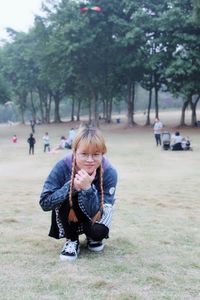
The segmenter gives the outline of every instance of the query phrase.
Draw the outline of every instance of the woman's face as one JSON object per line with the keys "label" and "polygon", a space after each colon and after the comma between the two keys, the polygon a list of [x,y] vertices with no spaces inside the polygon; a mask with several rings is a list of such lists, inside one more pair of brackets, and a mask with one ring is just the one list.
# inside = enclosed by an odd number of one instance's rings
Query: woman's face
{"label": "woman's face", "polygon": [[76,163],[76,167],[77,165],[78,169],[84,169],[88,174],[92,174],[100,165],[102,161],[102,153],[96,150],[97,149],[93,146],[85,147],[86,146],[82,143],[80,143],[75,153]]}

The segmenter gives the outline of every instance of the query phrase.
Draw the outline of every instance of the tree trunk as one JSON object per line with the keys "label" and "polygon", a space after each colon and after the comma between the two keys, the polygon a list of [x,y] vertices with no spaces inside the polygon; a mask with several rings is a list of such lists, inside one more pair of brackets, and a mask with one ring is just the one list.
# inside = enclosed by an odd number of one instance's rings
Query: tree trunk
{"label": "tree trunk", "polygon": [[25,92],[20,93],[22,94],[18,94],[18,100],[19,98],[18,104],[19,102],[19,107],[21,115],[21,118],[22,124],[25,124],[25,118],[24,116],[26,107],[27,97],[27,93]]}
{"label": "tree trunk", "polygon": [[108,98],[106,95],[105,99],[104,103],[105,101],[105,113],[103,117],[105,118],[106,122],[108,122]]}
{"label": "tree trunk", "polygon": [[194,102],[194,104],[191,100],[191,108],[192,112],[191,119],[191,126],[195,126],[197,122],[197,118],[196,111],[197,104],[200,98],[200,96],[198,96]]}
{"label": "tree trunk", "polygon": [[61,123],[61,121],[59,112],[60,100],[60,96],[58,91],[54,96],[53,94],[55,106],[54,115],[54,122],[57,123]]}
{"label": "tree trunk", "polygon": [[75,100],[73,96],[72,101],[71,114],[71,121],[74,121],[74,112],[75,104]]}
{"label": "tree trunk", "polygon": [[152,101],[152,88],[150,88],[149,93],[149,100],[148,105],[147,114],[146,125],[145,123],[146,126],[150,125],[150,113]]}
{"label": "tree trunk", "polygon": [[44,123],[44,118],[45,120],[44,114],[43,103],[43,99],[42,92],[38,89],[39,98],[39,102],[40,112],[42,123]]}
{"label": "tree trunk", "polygon": [[181,112],[181,115],[180,126],[184,126],[185,124],[185,111],[189,103],[189,100],[185,100],[187,101],[184,101]]}
{"label": "tree trunk", "polygon": [[158,90],[155,86],[155,118],[158,118],[159,116],[159,112],[158,97]]}
{"label": "tree trunk", "polygon": [[92,117],[91,107],[92,105],[91,106],[92,99],[90,99],[89,102],[89,107],[88,108],[89,112],[88,119],[89,123],[91,123]]}
{"label": "tree trunk", "polygon": [[52,95],[47,93],[47,91],[42,89],[43,88],[38,88],[39,97],[40,103],[40,108],[42,123],[50,123],[50,115],[51,109]]}
{"label": "tree trunk", "polygon": [[51,108],[52,98],[52,94],[49,94],[46,99],[47,103],[46,112],[46,118],[48,125],[50,123],[51,119],[50,120],[51,116]]}
{"label": "tree trunk", "polygon": [[134,119],[134,83],[133,83],[130,81],[129,80],[127,85],[128,91],[128,99],[127,103],[128,109],[128,126],[133,126],[135,124]]}
{"label": "tree trunk", "polygon": [[98,128],[99,124],[99,120],[97,108],[98,96],[97,92],[93,89],[92,88],[92,92],[91,107],[91,117],[90,124],[94,126],[97,126]]}
{"label": "tree trunk", "polygon": [[105,120],[106,116],[106,102],[103,98],[102,102],[103,104],[103,116],[102,116]]}
{"label": "tree trunk", "polygon": [[194,126],[196,121],[196,112],[194,103],[192,102],[192,98],[190,102],[191,114],[191,126]]}
{"label": "tree trunk", "polygon": [[80,121],[80,117],[81,105],[81,99],[78,100],[77,111],[77,116],[76,114],[77,121]]}
{"label": "tree trunk", "polygon": [[21,120],[22,124],[25,124],[24,111],[21,107],[20,110],[21,116]]}
{"label": "tree trunk", "polygon": [[108,110],[107,119],[107,123],[111,123],[112,117],[112,109],[113,99],[112,98],[108,100]]}
{"label": "tree trunk", "polygon": [[33,120],[36,120],[36,111],[33,98],[33,93],[31,89],[30,94],[30,99],[32,111],[32,114]]}

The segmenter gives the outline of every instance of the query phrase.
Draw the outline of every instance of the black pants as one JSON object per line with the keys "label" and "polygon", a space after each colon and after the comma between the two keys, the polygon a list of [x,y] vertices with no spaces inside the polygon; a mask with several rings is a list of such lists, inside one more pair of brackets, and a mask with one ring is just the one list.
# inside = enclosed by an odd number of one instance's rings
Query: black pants
{"label": "black pants", "polygon": [[29,148],[29,154],[34,154],[34,145],[30,145]]}
{"label": "black pants", "polygon": [[83,230],[87,237],[91,238],[95,241],[99,241],[103,239],[108,237],[109,228],[105,226],[106,225],[96,223],[92,224],[92,223],[84,214],[81,210],[78,204],[78,199],[76,198],[74,199],[73,200],[73,208],[75,212],[78,219],[78,222],[69,222],[67,218],[69,213],[69,206],[68,201],[65,201],[60,209],[59,216],[63,226],[65,232],[65,236],[67,239],[71,239],[73,241],[78,240],[78,228],[81,222],[83,226]]}
{"label": "black pants", "polygon": [[183,149],[181,143],[177,143],[172,146],[172,151],[182,151]]}
{"label": "black pants", "polygon": [[50,150],[50,145],[48,144],[44,144],[44,151],[45,153],[47,148],[49,152]]}

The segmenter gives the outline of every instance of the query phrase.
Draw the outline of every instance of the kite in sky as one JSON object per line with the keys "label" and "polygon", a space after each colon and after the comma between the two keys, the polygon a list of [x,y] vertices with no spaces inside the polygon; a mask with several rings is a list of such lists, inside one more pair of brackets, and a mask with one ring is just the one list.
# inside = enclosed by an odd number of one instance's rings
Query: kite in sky
{"label": "kite in sky", "polygon": [[97,6],[87,6],[85,7],[81,7],[80,10],[81,12],[85,12],[91,10],[98,12],[100,12],[102,10],[101,7]]}

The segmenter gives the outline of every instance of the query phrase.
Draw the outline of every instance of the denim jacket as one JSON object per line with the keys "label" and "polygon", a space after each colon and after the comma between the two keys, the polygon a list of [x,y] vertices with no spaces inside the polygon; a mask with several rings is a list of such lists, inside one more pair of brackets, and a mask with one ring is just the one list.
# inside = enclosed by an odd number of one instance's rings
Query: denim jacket
{"label": "denim jacket", "polygon": [[[63,159],[58,162],[53,168],[44,184],[42,192],[40,198],[40,205],[44,211],[48,211],[52,210],[55,215],[55,209],[59,208],[64,201],[69,199],[69,193],[70,185],[72,160],[73,158],[72,154],[69,154]],[[74,191],[72,196],[78,195],[78,202],[81,209],[86,216],[91,220],[96,213],[100,207],[100,197],[99,176],[97,171],[96,176],[89,190]],[[103,171],[103,179],[104,201],[104,207],[112,207],[114,203],[115,199],[115,193],[117,181],[117,172],[104,156],[102,161]]]}

